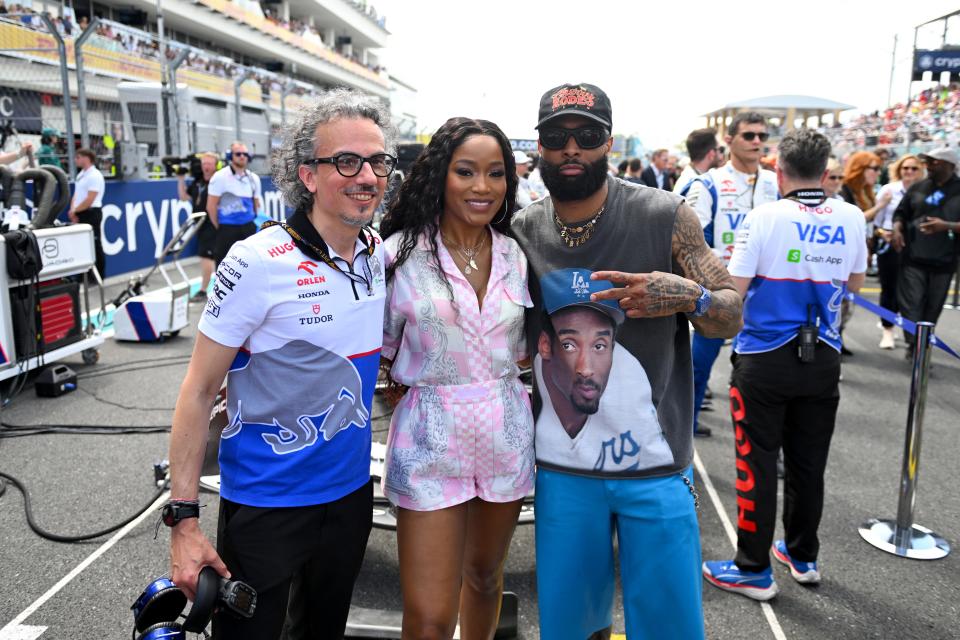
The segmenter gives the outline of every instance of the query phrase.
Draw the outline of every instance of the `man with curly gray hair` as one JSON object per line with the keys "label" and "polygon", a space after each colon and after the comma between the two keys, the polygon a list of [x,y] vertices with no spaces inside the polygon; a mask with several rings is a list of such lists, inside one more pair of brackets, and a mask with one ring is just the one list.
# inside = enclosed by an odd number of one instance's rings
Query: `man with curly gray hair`
{"label": "man with curly gray hair", "polygon": [[[353,91],[333,90],[302,111],[274,160],[274,178],[295,213],[284,223],[267,223],[259,233],[234,244],[218,268],[213,289],[201,320],[194,353],[178,399],[171,438],[171,501],[164,510],[164,523],[171,527],[172,578],[192,599],[201,567],[210,564],[220,575],[244,581],[258,592],[254,616],[244,620],[222,612],[214,617],[214,638],[278,638],[285,627],[288,637],[343,638],[354,582],[359,572],[371,527],[372,489],[369,472],[371,407],[381,349],[385,290],[382,243],[369,226],[395,164],[388,113],[378,101]],[[198,483],[212,404],[227,372],[228,422],[220,441],[221,496],[216,551],[199,527]]]}

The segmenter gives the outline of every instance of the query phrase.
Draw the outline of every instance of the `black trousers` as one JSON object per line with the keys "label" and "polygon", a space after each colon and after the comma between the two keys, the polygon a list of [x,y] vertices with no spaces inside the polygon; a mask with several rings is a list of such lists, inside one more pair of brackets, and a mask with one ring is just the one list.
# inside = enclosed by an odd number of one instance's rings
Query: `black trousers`
{"label": "black trousers", "polygon": [[[258,592],[255,615],[249,620],[221,612],[214,616],[213,637],[220,640],[249,639],[253,640],[300,639],[335,640],[343,637],[347,621],[354,583],[360,571],[372,523],[373,482],[334,502],[314,506],[286,508],[260,508],[241,505],[221,498],[218,528],[217,550],[234,577],[247,583]],[[310,605],[295,607],[296,613],[287,621],[291,587],[295,580],[296,596]]]}
{"label": "black trousers", "polygon": [[[940,273],[904,262],[900,268],[897,289],[898,302],[901,315],[914,322],[925,321],[936,323],[942,311],[949,290],[949,286],[953,276],[952,272]],[[905,333],[909,340],[910,334]]]}
{"label": "black trousers", "polygon": [[103,214],[101,207],[92,207],[77,213],[78,222],[91,225],[93,230],[95,253],[95,265],[101,277],[106,279],[105,262],[105,255],[102,247],[101,228]]}
{"label": "black trousers", "polygon": [[[879,300],[880,306],[885,308],[894,313],[898,312],[899,308],[897,300],[897,284],[900,261],[900,254],[889,247],[885,252],[877,254],[877,262],[878,272],[881,289]],[[894,325],[886,319],[881,319],[882,325],[888,328]]]}
{"label": "black trousers", "polygon": [[807,364],[799,362],[795,341],[772,352],[735,356],[730,393],[736,443],[736,483],[738,514],[738,549],[735,561],[745,571],[762,571],[770,565],[769,552],[774,538],[777,503],[777,455],[782,446],[785,466],[783,521],[786,545],[791,556],[800,561],[815,562],[819,549],[818,529],[823,508],[824,474],[839,401],[840,354],[821,341],[816,348],[816,362]]}
{"label": "black trousers", "polygon": [[241,225],[219,225],[216,230],[215,247],[213,257],[214,261],[218,264],[224,260],[228,254],[234,243],[242,240],[256,233],[257,229],[255,222],[251,222]]}

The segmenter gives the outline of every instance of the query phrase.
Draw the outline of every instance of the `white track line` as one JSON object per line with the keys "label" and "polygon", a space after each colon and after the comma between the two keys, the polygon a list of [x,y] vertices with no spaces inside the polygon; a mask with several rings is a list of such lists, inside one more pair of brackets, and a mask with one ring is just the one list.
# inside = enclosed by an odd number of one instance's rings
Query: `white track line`
{"label": "white track line", "polygon": [[[697,452],[694,453],[694,464],[714,507],[720,518],[727,536],[733,547],[736,551],[737,536],[735,528],[725,511],[715,488]],[[760,602],[761,609],[767,621],[776,640],[788,640],[769,602]]]}
{"label": "white track line", "polygon": [[106,542],[97,549],[46,592],[0,630],[0,638],[17,636],[8,636],[5,634],[15,632],[16,628],[94,562],[148,517],[156,515],[156,509],[169,498],[169,491],[166,491],[141,515],[118,531]]}

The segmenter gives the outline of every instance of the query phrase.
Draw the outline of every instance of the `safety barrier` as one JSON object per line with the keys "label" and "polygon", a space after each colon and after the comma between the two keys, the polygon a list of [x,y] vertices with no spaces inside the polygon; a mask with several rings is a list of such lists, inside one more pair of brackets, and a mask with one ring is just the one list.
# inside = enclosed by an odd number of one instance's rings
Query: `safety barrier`
{"label": "safety barrier", "polygon": [[873,546],[892,554],[913,559],[930,560],[942,558],[950,553],[950,545],[944,538],[931,530],[915,523],[913,519],[921,448],[923,421],[932,348],[936,346],[953,357],[960,359],[960,355],[952,348],[933,334],[934,323],[926,322],[914,323],[853,293],[847,293],[847,299],[914,335],[914,355],[897,514],[896,520],[872,518],[862,524],[858,530],[861,537]]}

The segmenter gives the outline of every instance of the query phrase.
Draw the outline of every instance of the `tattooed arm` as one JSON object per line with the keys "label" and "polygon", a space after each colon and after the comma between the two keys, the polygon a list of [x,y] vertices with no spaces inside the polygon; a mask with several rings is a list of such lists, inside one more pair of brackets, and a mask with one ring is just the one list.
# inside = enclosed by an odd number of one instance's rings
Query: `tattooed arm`
{"label": "tattooed arm", "polygon": [[628,317],[634,318],[667,316],[677,313],[692,313],[701,294],[699,285],[711,292],[712,302],[708,312],[702,317],[690,319],[698,332],[707,337],[733,337],[742,327],[742,299],[735,289],[731,278],[721,261],[705,243],[700,223],[694,211],[684,203],[678,209],[672,237],[672,252],[684,275],[660,272],[644,274],[631,274],[611,271],[595,272],[591,278],[610,280],[616,287],[591,295],[594,300],[609,299],[618,301]]}

